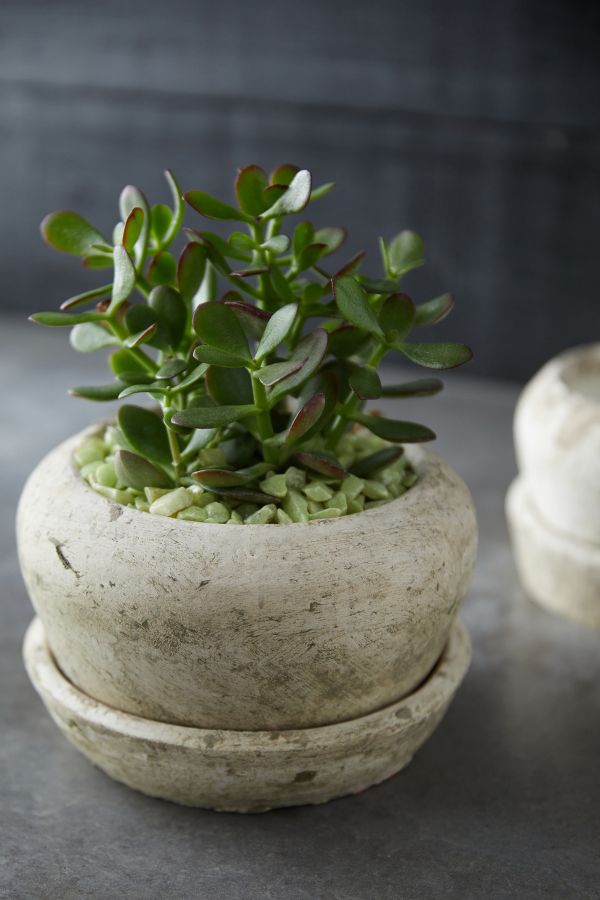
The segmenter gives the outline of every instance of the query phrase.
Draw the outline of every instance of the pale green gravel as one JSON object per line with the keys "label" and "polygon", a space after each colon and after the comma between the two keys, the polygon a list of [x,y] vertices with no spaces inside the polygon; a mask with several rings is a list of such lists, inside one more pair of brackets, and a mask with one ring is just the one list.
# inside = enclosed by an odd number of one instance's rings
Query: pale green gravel
{"label": "pale green gravel", "polygon": [[[289,524],[330,519],[378,507],[403,494],[419,479],[405,455],[367,479],[351,474],[341,482],[291,466],[285,472],[269,474],[259,483],[259,489],[274,500],[261,506],[255,503],[235,501],[203,487],[188,477],[182,479],[183,485],[171,489],[147,487],[142,491],[128,486],[119,480],[114,465],[114,453],[124,445],[118,428],[109,425],[102,434],[86,438],[73,454],[73,459],[83,479],[96,491],[112,501],[155,515],[216,524]],[[344,467],[351,469],[363,458],[388,446],[386,442],[365,431],[344,434],[338,446],[336,456]],[[224,453],[218,448],[201,450],[191,469],[200,467],[223,466],[225,462]]]}

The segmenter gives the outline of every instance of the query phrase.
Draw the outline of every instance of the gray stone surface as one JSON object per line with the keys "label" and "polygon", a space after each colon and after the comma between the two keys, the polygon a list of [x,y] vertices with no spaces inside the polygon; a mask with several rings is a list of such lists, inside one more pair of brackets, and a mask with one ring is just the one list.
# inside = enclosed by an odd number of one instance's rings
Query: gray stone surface
{"label": "gray stone surface", "polygon": [[443,724],[405,772],[364,794],[316,808],[302,808],[248,817],[185,809],[133,793],[92,768],[60,735],[28,682],[20,658],[21,639],[32,614],[18,571],[13,538],[13,510],[25,475],[46,450],[105,411],[63,396],[69,384],[100,380],[98,360],[74,356],[63,334],[3,322],[0,370],[6,391],[0,442],[2,480],[0,650],[0,897],[12,900],[147,898],[254,900],[346,900],[525,898],[594,898],[599,896],[600,772],[600,636],[542,611],[526,600],[516,580],[503,513],[504,492],[515,472],[511,443],[511,416],[517,390],[463,375],[448,375],[445,397],[406,402],[407,416],[424,416],[440,435],[437,447],[469,483],[475,495],[481,526],[481,549],[474,582],[463,613],[474,642],[474,663]]}

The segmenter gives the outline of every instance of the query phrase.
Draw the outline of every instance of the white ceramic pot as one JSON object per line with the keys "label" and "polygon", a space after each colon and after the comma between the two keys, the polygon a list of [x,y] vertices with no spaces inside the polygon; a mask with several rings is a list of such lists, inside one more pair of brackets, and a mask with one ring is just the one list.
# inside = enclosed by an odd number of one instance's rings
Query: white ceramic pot
{"label": "white ceramic pot", "polygon": [[476,523],[471,497],[464,483],[443,460],[418,448],[408,450],[422,477],[408,493],[386,505],[354,515],[307,524],[239,526],[206,524],[158,517],[112,503],[89,488],[73,468],[71,455],[83,434],[62,443],[39,464],[24,488],[18,512],[18,545],[23,576],[60,670],[83,694],[110,707],[154,721],[212,729],[273,730],[328,725],[369,714],[409,694],[427,677],[440,657],[468,585],[476,553]]}
{"label": "white ceramic pot", "polygon": [[520,474],[511,487],[507,497],[507,515],[520,576],[529,595],[540,604],[588,626],[600,627],[600,343],[569,350],[547,363],[525,388],[517,405],[514,425],[515,445]]}
{"label": "white ceramic pot", "polygon": [[520,472],[525,477],[532,500],[542,516],[551,527],[569,536],[600,544],[600,343],[569,350],[547,363],[526,386],[516,408],[514,428],[515,446]]}

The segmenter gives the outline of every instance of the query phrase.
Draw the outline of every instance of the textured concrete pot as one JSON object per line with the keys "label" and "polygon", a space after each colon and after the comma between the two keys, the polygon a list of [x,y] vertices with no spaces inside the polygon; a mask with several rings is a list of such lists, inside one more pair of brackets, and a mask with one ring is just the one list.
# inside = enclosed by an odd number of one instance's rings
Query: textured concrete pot
{"label": "textured concrete pot", "polygon": [[476,549],[476,521],[468,488],[443,460],[418,448],[408,450],[422,476],[410,492],[382,507],[339,519],[284,526],[210,525],[158,517],[110,502],[90,489],[72,468],[72,451],[84,435],[77,435],[51,452],[30,476],[19,505],[17,532],[22,572],[53,655],[63,675],[91,701],[155,722],[213,730],[272,731],[313,728],[358,719],[403,699],[429,676],[444,650],[471,575]]}
{"label": "textured concrete pot", "polygon": [[507,496],[507,512],[519,570],[528,593],[539,603],[578,621],[596,627],[600,625],[600,343],[568,350],[545,365],[526,387],[519,400],[515,415],[515,447],[521,475]]}
{"label": "textured concrete pot", "polygon": [[79,750],[114,779],[144,793],[183,804],[237,812],[262,812],[274,807],[320,803],[350,793],[356,793],[382,781],[404,768],[439,723],[468,667],[470,659],[470,643],[464,626],[456,622],[442,657],[426,681],[408,697],[380,710],[348,722],[314,728],[282,731],[232,731],[201,729],[152,721],[121,712],[90,699],[71,684],[59,670],[48,649],[41,620],[35,619],[27,633],[24,649],[25,662],[32,681],[60,729]]}

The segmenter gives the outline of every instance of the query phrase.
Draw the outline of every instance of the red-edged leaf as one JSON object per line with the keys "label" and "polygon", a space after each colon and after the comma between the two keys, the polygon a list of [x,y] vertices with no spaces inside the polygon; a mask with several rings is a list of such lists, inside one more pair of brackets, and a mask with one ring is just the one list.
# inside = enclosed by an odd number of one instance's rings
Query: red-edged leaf
{"label": "red-edged leaf", "polygon": [[381,416],[374,416],[357,412],[347,417],[351,420],[363,425],[376,435],[391,442],[408,443],[419,443],[434,440],[437,435],[427,427],[417,423],[388,419]]}
{"label": "red-edged leaf", "polygon": [[232,487],[242,485],[247,481],[243,476],[238,475],[235,471],[221,468],[206,468],[192,472],[192,477],[198,481],[204,486],[209,487]]}
{"label": "red-edged leaf", "polygon": [[325,408],[326,400],[324,393],[316,393],[301,407],[295,415],[289,427],[286,438],[288,442],[296,442],[302,438],[319,420]]}
{"label": "red-edged leaf", "polygon": [[375,369],[367,366],[355,369],[350,376],[349,381],[351,387],[355,394],[361,399],[378,399],[382,394],[382,387],[380,379]]}
{"label": "red-edged leaf", "polygon": [[417,306],[415,322],[416,325],[426,325],[438,323],[447,316],[453,308],[454,304],[453,294],[446,293],[432,300]]}
{"label": "red-edged leaf", "polygon": [[295,175],[300,171],[299,167],[293,164],[286,163],[288,164],[282,164],[275,168],[270,175],[269,181],[271,186],[276,185],[280,185],[286,187],[290,184]]}
{"label": "red-edged leaf", "polygon": [[303,367],[305,360],[287,360],[287,361],[275,363],[264,367],[256,372],[257,379],[265,386],[271,387],[291,375],[299,371]]}
{"label": "red-edged leaf", "polygon": [[[225,306],[232,310],[247,333],[252,337],[256,339],[261,339],[271,314],[267,312],[242,301],[240,295],[232,291],[225,295],[223,301]],[[229,296],[238,299],[224,299]]]}
{"label": "red-edged leaf", "polygon": [[332,276],[334,280],[357,272],[366,254],[366,251],[362,250],[358,252],[343,266]]}
{"label": "red-edged leaf", "polygon": [[264,190],[267,186],[267,176],[264,170],[258,165],[250,165],[239,170],[235,182],[235,190],[240,209],[252,216],[257,216],[265,210],[269,201],[265,199]]}
{"label": "red-edged leaf", "polygon": [[348,476],[349,472],[341,466],[337,460],[332,456],[328,454],[304,451],[299,451],[294,454],[294,458],[302,465],[327,477],[338,479],[342,479]]}
{"label": "red-edged leaf", "polygon": [[126,250],[131,254],[140,235],[144,221],[144,211],[139,207],[134,207],[128,216],[124,224],[122,239],[122,243]]}

